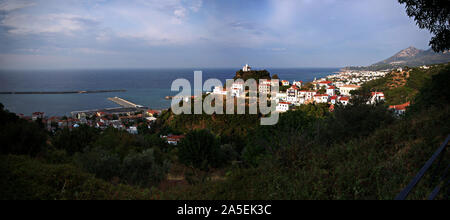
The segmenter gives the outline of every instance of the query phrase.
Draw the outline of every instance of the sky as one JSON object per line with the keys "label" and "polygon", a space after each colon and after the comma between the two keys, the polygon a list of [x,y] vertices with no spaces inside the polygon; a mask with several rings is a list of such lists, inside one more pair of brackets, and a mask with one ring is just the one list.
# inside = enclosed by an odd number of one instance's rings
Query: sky
{"label": "sky", "polygon": [[341,67],[351,65],[368,65],[387,58],[399,51],[410,46],[414,46],[420,49],[427,49],[431,35],[425,30],[420,30],[412,19],[406,15],[404,7],[394,0],[179,0],[0,0],[0,69],[75,69],[98,68],[169,68],[200,67],[207,68],[230,67],[239,67],[247,63],[256,67]]}

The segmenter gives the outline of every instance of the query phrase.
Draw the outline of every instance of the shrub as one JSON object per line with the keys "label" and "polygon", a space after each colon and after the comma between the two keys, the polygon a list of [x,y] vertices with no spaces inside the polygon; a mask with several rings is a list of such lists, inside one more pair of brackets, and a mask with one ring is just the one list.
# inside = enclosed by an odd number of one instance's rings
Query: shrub
{"label": "shrub", "polygon": [[221,158],[221,151],[218,140],[213,134],[206,130],[196,130],[189,133],[185,136],[180,143],[179,148],[179,158],[180,162],[188,166],[203,170],[209,170],[210,167],[216,168],[221,167],[224,163],[224,158]]}

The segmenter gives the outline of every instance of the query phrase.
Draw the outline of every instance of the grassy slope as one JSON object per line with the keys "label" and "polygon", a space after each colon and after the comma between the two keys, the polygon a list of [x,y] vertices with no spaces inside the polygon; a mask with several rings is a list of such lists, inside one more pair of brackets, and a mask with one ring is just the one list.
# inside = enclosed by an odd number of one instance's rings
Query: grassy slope
{"label": "grassy slope", "polygon": [[25,156],[20,156],[11,155],[7,156],[0,156],[0,199],[26,200],[30,199],[49,200],[105,200],[132,200],[154,199],[158,198],[157,194],[153,194],[150,189],[140,189],[135,187],[119,184],[115,185],[96,178],[91,174],[86,173],[71,165],[56,165],[45,164],[35,159]]}

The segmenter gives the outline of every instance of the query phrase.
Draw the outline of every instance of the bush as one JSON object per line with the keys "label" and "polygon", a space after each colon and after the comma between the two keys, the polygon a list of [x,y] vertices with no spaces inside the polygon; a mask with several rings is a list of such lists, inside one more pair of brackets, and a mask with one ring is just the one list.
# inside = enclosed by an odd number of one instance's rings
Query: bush
{"label": "bush", "polygon": [[179,158],[180,162],[186,165],[202,170],[208,170],[211,168],[216,168],[221,167],[224,163],[224,158],[221,157],[222,155],[218,140],[213,134],[206,130],[196,130],[189,133],[185,136],[180,143],[179,148]]}
{"label": "bush", "polygon": [[161,164],[158,164],[155,159],[154,150],[152,149],[148,149],[141,153],[131,153],[125,157],[121,166],[121,178],[126,182],[133,185],[146,186],[150,186],[161,182],[165,178],[170,166],[169,161],[165,161]]}
{"label": "bush", "polygon": [[114,177],[119,177],[121,173],[120,172],[121,159],[117,154],[98,148],[93,148],[86,151],[82,153],[77,153],[74,157],[74,163],[85,170],[85,171],[96,175],[96,177],[101,178],[105,180],[110,180]]}
{"label": "bush", "polygon": [[53,138],[52,142],[54,147],[58,149],[64,149],[70,155],[80,152],[84,149],[88,147],[98,138],[99,134],[99,130],[95,128],[85,125],[81,125],[80,127],[70,130],[66,128],[61,130],[57,131]]}

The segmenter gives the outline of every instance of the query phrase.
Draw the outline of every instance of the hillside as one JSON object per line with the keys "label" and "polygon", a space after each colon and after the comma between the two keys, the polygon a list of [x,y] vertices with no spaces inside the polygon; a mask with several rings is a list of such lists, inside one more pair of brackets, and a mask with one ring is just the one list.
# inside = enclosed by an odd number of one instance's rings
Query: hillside
{"label": "hillside", "polygon": [[[405,78],[406,82],[394,88],[405,88],[418,89],[411,96],[413,104],[406,116],[399,118],[392,118],[383,105],[371,106],[355,103],[351,106],[336,109],[334,113],[320,118],[307,116],[305,111],[301,110],[284,114],[279,124],[273,127],[259,128],[248,142],[244,154],[244,160],[253,162],[251,166],[235,167],[224,181],[211,181],[201,184],[175,188],[165,194],[165,198],[174,199],[334,199],[393,199],[409,182],[442,142],[450,132],[450,120],[449,92],[443,90],[450,77],[450,65],[437,65],[428,71],[412,70],[412,77]],[[409,199],[424,199],[432,190],[430,175],[429,172],[410,195]],[[376,82],[371,89],[390,88],[390,78]],[[387,99],[400,100],[399,93],[387,93]],[[442,164],[448,164],[449,160],[446,156]],[[445,199],[445,193],[438,198]]]}
{"label": "hillside", "polygon": [[253,70],[246,72],[242,71],[244,70],[238,70],[235,75],[234,80],[238,79],[242,79],[245,81],[249,79],[255,79],[258,83],[259,81],[259,79],[271,79],[271,77],[270,73],[266,70]]}
{"label": "hillside", "polygon": [[369,91],[375,91],[384,92],[386,99],[386,105],[396,105],[404,103],[410,101],[414,101],[415,97],[419,94],[421,89],[425,87],[427,82],[431,80],[433,76],[445,70],[450,64],[439,64],[437,65],[433,65],[431,69],[411,68],[405,68],[401,71],[395,70],[391,71],[386,77],[376,80],[368,82],[362,86],[362,90]]}
{"label": "hillside", "polygon": [[408,66],[409,67],[415,67],[425,65],[429,65],[450,62],[450,52],[447,51],[443,53],[436,53],[431,49],[425,50],[421,50],[414,47],[409,47],[397,53],[391,57],[382,61],[376,63],[366,67],[346,67],[346,69],[357,70],[380,70],[391,69]]}
{"label": "hillside", "polygon": [[[112,128],[102,131],[88,127],[60,130],[53,134],[45,132],[38,123],[20,119],[0,106],[0,139],[2,143],[0,154],[0,199],[7,199],[268,199],[393,199],[412,179],[450,132],[450,90],[446,89],[450,76],[450,64],[434,65],[428,70],[417,68],[408,69],[403,72],[394,72],[385,78],[373,81],[363,87],[363,91],[384,91],[388,102],[402,102],[405,94],[412,103],[404,116],[398,117],[388,110],[384,104],[370,105],[355,98],[352,105],[336,106],[334,112],[329,112],[327,104],[305,105],[281,115],[279,123],[273,126],[258,126],[258,115],[188,115],[176,116],[166,111],[151,130],[137,136]],[[431,176],[429,172],[410,195],[409,199],[424,199],[433,189]],[[185,133],[185,138],[176,146],[167,144],[160,136],[169,132]],[[441,164],[449,164],[450,157],[444,157]],[[443,171],[444,167],[440,170],[433,166],[433,171]],[[445,195],[440,195],[437,199],[446,199]]]}

